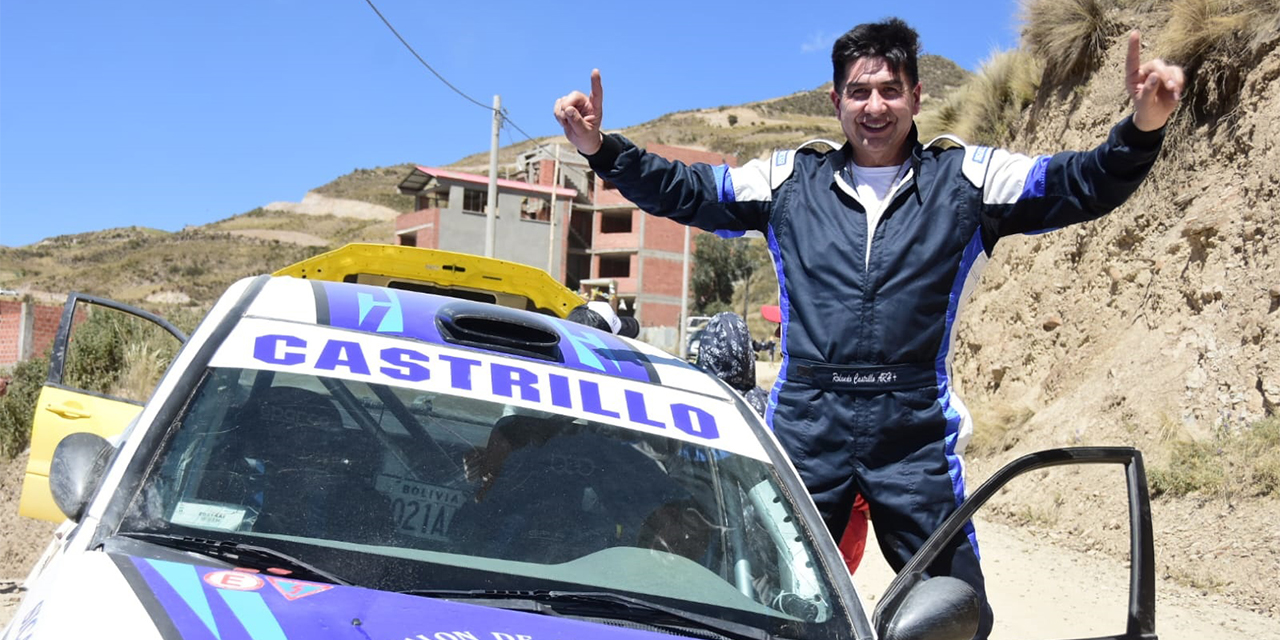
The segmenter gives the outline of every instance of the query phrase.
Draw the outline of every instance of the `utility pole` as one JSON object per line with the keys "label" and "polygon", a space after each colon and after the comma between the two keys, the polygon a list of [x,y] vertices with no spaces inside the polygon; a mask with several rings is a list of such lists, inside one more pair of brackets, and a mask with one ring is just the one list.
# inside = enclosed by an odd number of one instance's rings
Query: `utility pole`
{"label": "utility pole", "polygon": [[502,120],[500,95],[495,95],[493,102],[493,117],[489,172],[489,177],[486,210],[485,241],[485,257],[494,258],[495,246],[495,233],[498,204],[497,200],[498,160],[499,136]]}
{"label": "utility pole", "polygon": [[691,235],[690,226],[684,225],[684,242],[683,251],[681,307],[679,316],[680,320],[680,325],[678,333],[678,352],[682,360],[687,358],[687,327],[689,283],[690,241]]}
{"label": "utility pole", "polygon": [[556,197],[560,184],[559,174],[560,172],[560,145],[557,143],[555,147],[555,160],[553,174],[550,217],[549,218],[549,237],[548,260],[547,272],[553,276],[556,280],[560,280],[559,276],[553,272],[554,264],[554,259],[556,252],[556,221],[557,211],[556,207],[557,201]]}

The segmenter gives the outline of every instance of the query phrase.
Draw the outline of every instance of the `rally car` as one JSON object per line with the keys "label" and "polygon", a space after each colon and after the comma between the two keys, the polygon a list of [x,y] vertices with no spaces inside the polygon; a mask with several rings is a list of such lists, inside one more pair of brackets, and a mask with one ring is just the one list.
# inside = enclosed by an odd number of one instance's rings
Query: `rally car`
{"label": "rally car", "polygon": [[[233,285],[184,344],[149,399],[124,431],[107,439],[89,429],[67,426],[55,446],[44,489],[67,520],[28,580],[29,591],[2,639],[105,637],[150,638],[409,638],[483,640],[635,638],[969,638],[978,624],[977,596],[964,582],[924,573],[947,539],[1011,476],[1045,466],[1083,462],[1123,463],[1129,474],[1134,548],[1128,638],[1154,638],[1154,587],[1149,510],[1140,456],[1128,449],[1062,449],[1020,459],[978,490],[902,572],[869,616],[798,477],[766,426],[729,386],[661,350],[534,311],[380,285],[261,275]],[[52,412],[57,420],[96,420],[92,402],[110,397],[69,387],[62,376],[69,333],[93,320],[82,304],[108,302],[73,294],[51,362],[50,387],[85,401],[77,411]],[[159,320],[122,305],[111,306],[139,317]]]}

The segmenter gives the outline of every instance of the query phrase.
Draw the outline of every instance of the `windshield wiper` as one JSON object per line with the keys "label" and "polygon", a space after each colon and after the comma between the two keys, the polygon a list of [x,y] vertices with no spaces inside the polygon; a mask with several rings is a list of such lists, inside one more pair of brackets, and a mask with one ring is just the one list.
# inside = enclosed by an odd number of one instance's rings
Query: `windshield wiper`
{"label": "windshield wiper", "polygon": [[277,550],[262,546],[225,540],[219,540],[163,533],[141,532],[119,532],[120,536],[219,559],[230,563],[255,568],[275,568],[289,570],[288,576],[349,586],[353,583],[332,573]]}
{"label": "windshield wiper", "polygon": [[543,590],[480,590],[417,589],[400,592],[408,594],[453,600],[507,600],[522,606],[509,607],[546,614],[570,615],[627,620],[669,629],[680,630],[691,627],[738,640],[780,640],[761,629],[741,623],[736,623],[659,604],[635,597],[607,592]]}

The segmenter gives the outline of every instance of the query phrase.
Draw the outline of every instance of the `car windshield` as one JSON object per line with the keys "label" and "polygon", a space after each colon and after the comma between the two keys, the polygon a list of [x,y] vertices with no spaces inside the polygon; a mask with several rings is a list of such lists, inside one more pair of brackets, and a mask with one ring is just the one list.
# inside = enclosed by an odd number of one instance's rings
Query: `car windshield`
{"label": "car windshield", "polygon": [[272,548],[357,585],[390,591],[567,590],[617,593],[752,626],[783,637],[833,638],[848,635],[850,626],[772,465],[754,457],[574,416],[543,412],[464,395],[292,372],[223,367],[209,369],[182,416],[168,432],[117,532],[225,540]]}

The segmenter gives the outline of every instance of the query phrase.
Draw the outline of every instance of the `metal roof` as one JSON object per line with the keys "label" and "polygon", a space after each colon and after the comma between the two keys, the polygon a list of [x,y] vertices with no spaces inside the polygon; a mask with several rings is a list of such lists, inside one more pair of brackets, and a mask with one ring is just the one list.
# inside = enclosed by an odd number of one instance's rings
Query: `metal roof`
{"label": "metal roof", "polygon": [[[398,185],[400,193],[417,193],[433,185],[434,182],[441,180],[487,186],[489,180],[487,176],[431,167],[416,166],[413,172]],[[573,200],[577,195],[577,189],[559,188],[513,180],[498,178],[497,183],[500,190],[543,194],[548,196],[554,193],[559,197]]]}

